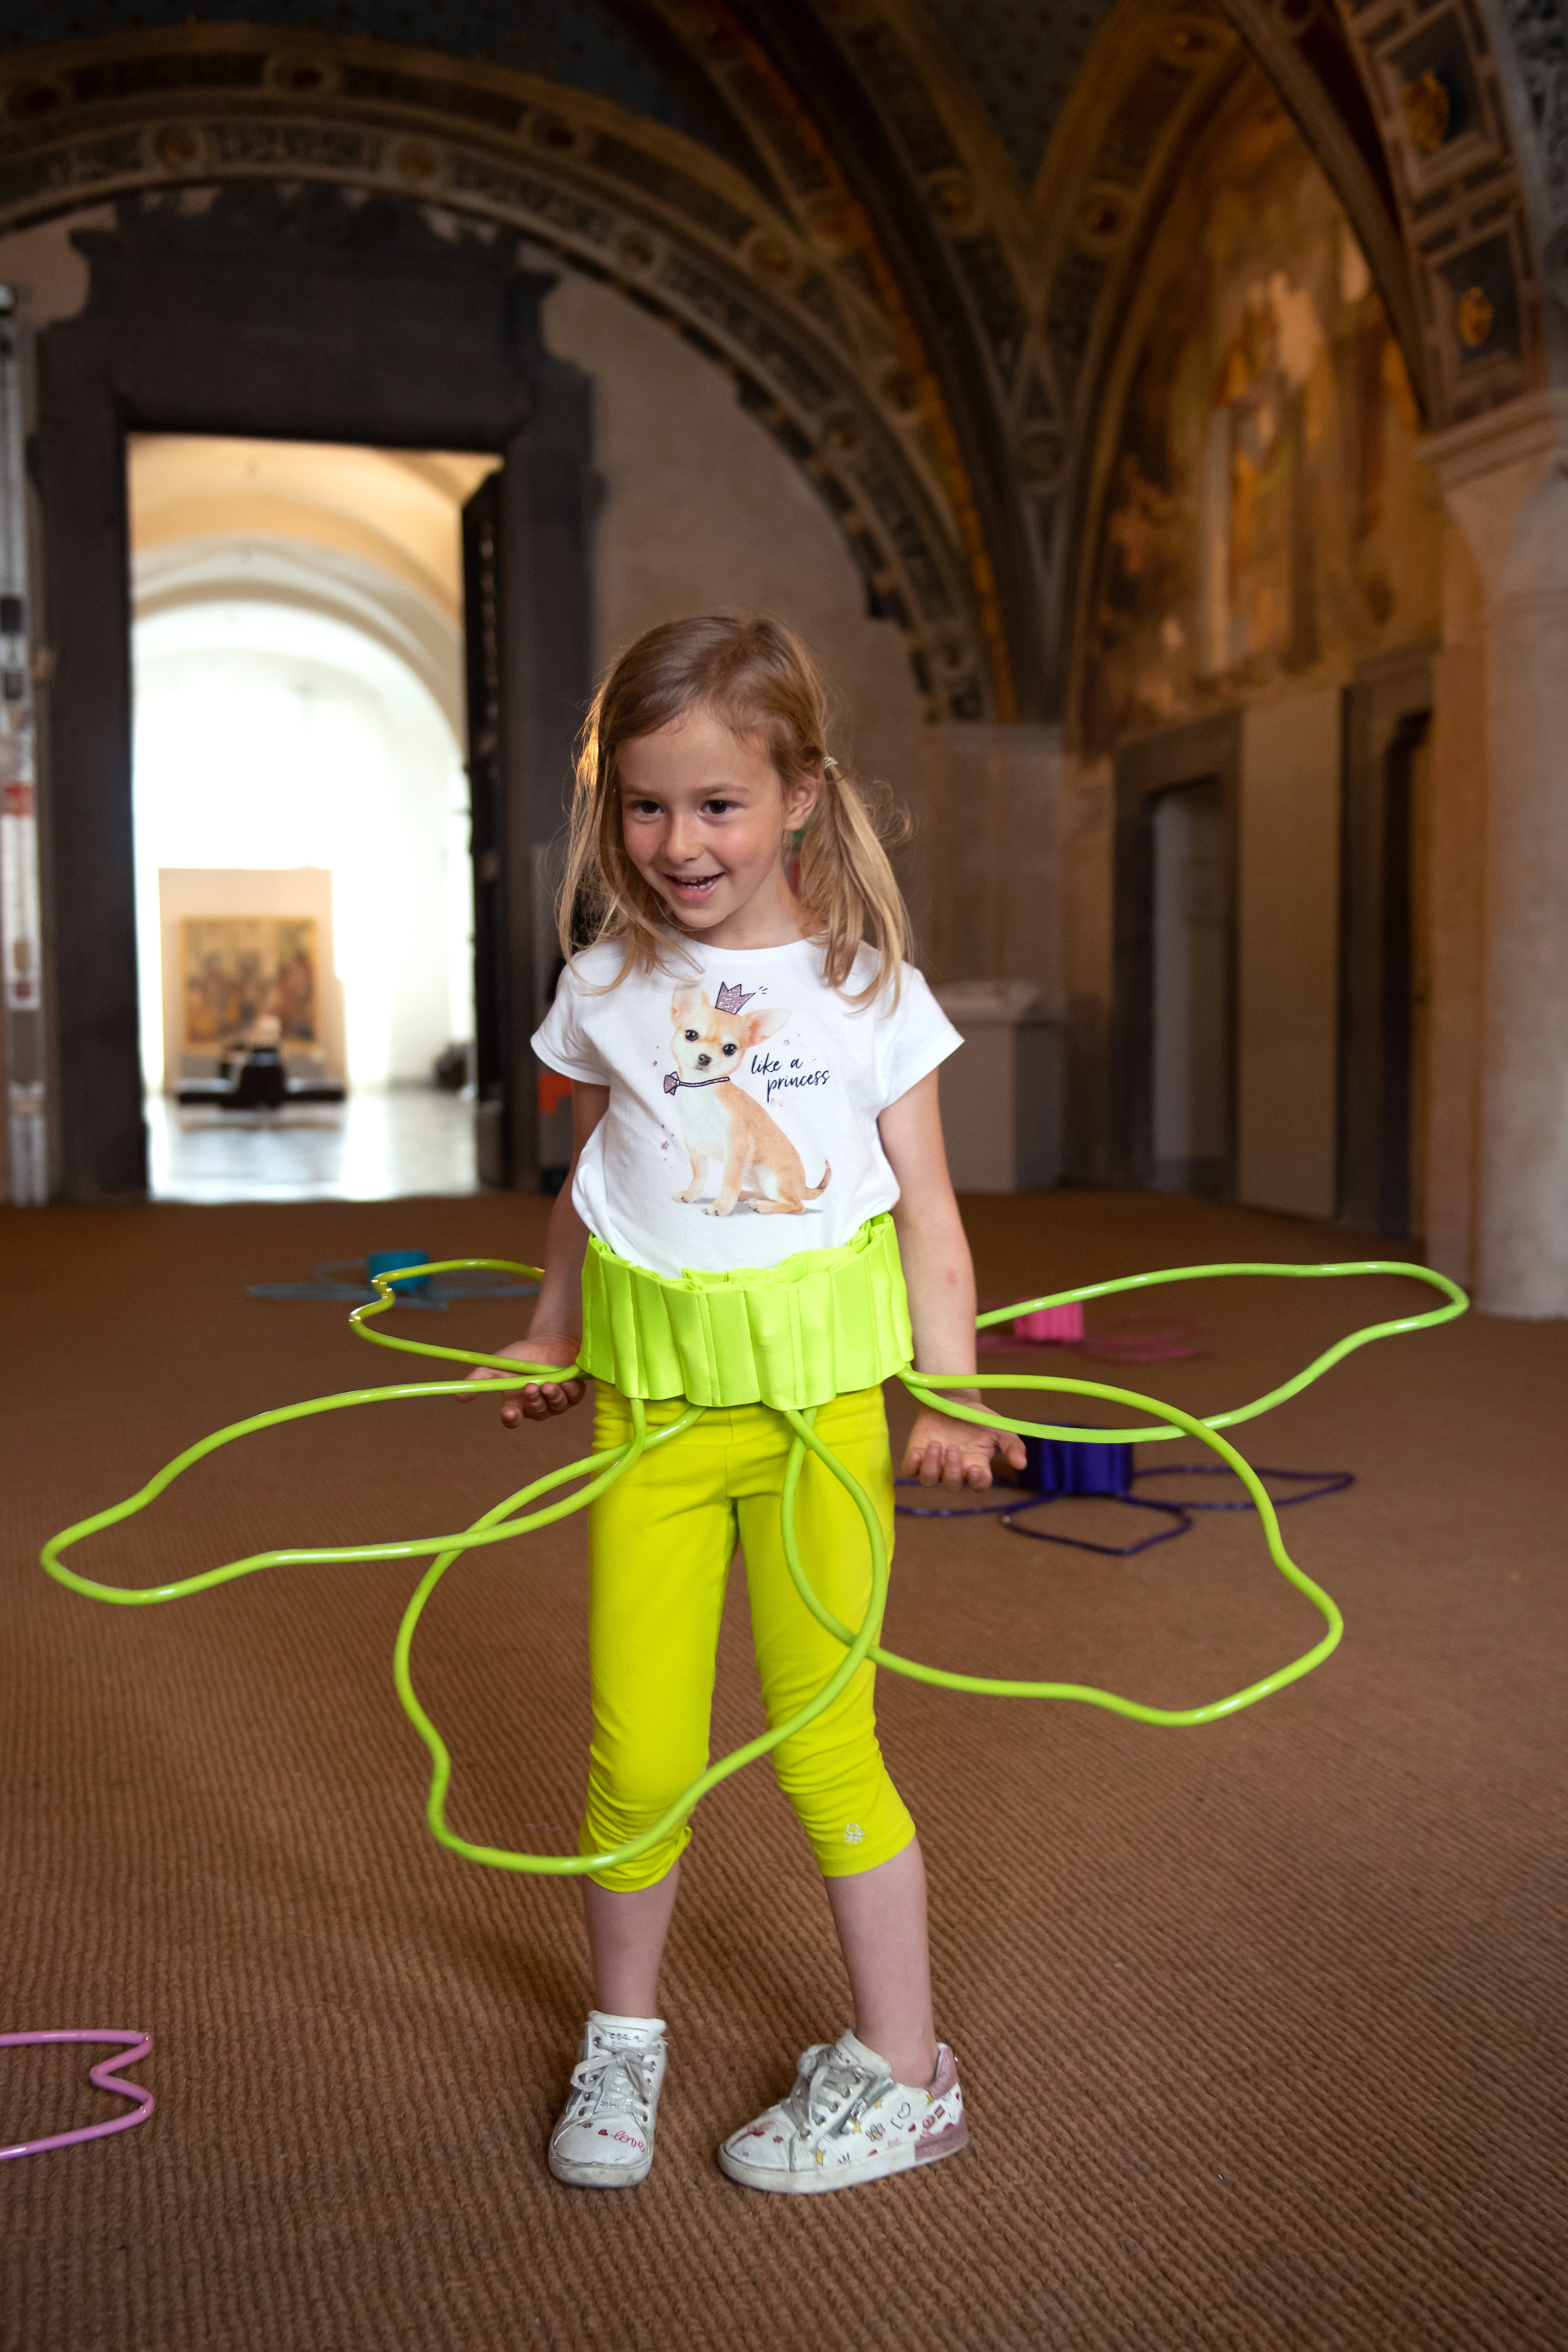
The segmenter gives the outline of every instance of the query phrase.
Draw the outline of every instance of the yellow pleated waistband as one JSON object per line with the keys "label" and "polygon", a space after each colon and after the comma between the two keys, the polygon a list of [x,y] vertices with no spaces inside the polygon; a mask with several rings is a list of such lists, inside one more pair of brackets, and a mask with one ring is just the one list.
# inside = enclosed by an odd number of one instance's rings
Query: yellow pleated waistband
{"label": "yellow pleated waistband", "polygon": [[879,1383],[911,1361],[913,1338],[893,1219],[885,1214],[869,1221],[843,1247],[800,1252],[776,1266],[716,1273],[688,1270],[676,1280],[625,1262],[591,1236],[584,1266],[582,1366],[628,1395],[650,1400],[678,1397],[704,1407],[764,1403],[799,1410]]}

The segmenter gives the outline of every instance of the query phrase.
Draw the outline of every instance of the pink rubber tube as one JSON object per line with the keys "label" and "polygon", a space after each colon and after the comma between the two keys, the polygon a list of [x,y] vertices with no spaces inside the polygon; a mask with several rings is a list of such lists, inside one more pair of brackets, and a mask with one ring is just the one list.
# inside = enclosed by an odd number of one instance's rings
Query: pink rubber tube
{"label": "pink rubber tube", "polygon": [[152,2051],[152,2036],[138,2031],[107,2030],[60,2030],[0,2033],[0,2048],[54,2043],[125,2044],[124,2053],[99,2063],[89,2070],[89,2080],[95,2087],[134,2102],[133,2110],[78,2129],[0,2147],[0,2160],[71,2146],[123,2131],[147,2120],[154,2110],[154,2095],[140,2084],[121,2080],[119,2070],[139,2063]]}

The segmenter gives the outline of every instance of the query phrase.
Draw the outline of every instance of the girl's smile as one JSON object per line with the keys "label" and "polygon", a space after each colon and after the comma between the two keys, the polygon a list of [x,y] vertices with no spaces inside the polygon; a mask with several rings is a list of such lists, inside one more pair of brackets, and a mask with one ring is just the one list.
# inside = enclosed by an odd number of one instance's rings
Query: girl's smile
{"label": "girl's smile", "polygon": [[669,895],[678,903],[702,903],[711,896],[724,877],[721,873],[716,871],[697,876],[665,874],[662,877]]}
{"label": "girl's smile", "polygon": [[762,743],[737,736],[720,719],[699,709],[680,721],[622,743],[616,761],[625,850],[638,871],[687,929],[719,946],[740,948],[779,944],[804,935],[806,920],[788,885],[783,865],[784,834],[804,824],[818,796],[817,780],[784,785]]}

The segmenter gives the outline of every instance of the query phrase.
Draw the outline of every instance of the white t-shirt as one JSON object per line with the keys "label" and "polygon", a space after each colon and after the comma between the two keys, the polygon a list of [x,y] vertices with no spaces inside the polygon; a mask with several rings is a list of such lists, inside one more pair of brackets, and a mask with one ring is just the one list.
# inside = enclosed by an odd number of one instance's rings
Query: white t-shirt
{"label": "white t-shirt", "polygon": [[[887,990],[858,1011],[824,981],[821,948],[808,940],[742,951],[672,940],[664,971],[635,971],[605,992],[622,962],[622,947],[611,943],[582,952],[562,976],[552,1009],[531,1043],[540,1061],[570,1079],[610,1087],[609,1108],[580,1159],[572,1202],[590,1230],[620,1256],[665,1276],[772,1265],[801,1251],[843,1245],[866,1220],[894,1206],[900,1190],[879,1140],[876,1118],[962,1044],[920,973],[905,965],[896,1008]],[[862,948],[848,984],[863,988],[876,964]]]}

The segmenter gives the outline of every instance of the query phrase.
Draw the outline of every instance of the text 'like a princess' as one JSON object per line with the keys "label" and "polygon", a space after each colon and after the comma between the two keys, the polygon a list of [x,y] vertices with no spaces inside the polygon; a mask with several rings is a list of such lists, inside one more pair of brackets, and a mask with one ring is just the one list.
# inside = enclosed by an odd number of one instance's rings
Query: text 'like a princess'
{"label": "text 'like a princess'", "polygon": [[791,1057],[786,1069],[784,1063],[760,1050],[752,1054],[747,1066],[749,1074],[763,1079],[766,1085],[766,1101],[770,1103],[776,1093],[784,1090],[817,1087],[828,1082],[830,1072],[825,1066],[808,1072],[803,1070],[801,1057]]}

